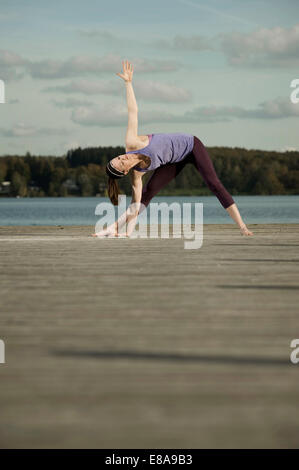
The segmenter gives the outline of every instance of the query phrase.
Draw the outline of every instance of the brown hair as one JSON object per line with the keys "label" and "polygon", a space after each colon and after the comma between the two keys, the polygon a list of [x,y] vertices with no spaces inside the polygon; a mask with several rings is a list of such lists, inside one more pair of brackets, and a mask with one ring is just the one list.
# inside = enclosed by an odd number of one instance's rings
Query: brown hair
{"label": "brown hair", "polygon": [[120,193],[119,187],[116,181],[116,179],[108,177],[108,196],[113,205],[118,205],[118,196]]}

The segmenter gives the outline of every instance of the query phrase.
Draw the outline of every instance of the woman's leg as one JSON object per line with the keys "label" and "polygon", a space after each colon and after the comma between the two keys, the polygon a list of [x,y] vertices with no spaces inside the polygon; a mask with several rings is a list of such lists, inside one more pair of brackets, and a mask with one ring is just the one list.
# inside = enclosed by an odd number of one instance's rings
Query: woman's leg
{"label": "woman's leg", "polygon": [[[141,202],[146,208],[153,197],[164,187],[180,173],[184,167],[190,160],[186,157],[187,158],[177,163],[169,164],[158,167],[152,174],[142,191],[142,195]],[[139,213],[142,212],[143,207],[141,206]]]}
{"label": "woman's leg", "polygon": [[195,135],[194,140],[193,154],[194,160],[193,162],[209,188],[216,196],[222,205],[227,211],[231,217],[238,225],[243,235],[254,235],[247,228],[232,197],[222,184],[217,175],[211,159],[203,143]]}

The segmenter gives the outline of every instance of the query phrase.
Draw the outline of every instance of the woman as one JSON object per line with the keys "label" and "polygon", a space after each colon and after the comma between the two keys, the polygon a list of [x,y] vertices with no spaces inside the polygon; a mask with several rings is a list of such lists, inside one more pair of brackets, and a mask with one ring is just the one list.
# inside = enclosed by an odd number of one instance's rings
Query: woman
{"label": "woman", "polygon": [[[216,196],[240,229],[241,235],[252,236],[253,234],[246,226],[232,197],[224,187],[217,176],[212,162],[204,145],[197,137],[190,134],[182,133],[155,134],[138,136],[138,110],[132,84],[133,72],[133,66],[127,61],[123,63],[123,73],[116,73],[125,81],[128,109],[128,124],[126,136],[126,153],[114,158],[107,164],[106,172],[109,177],[108,184],[108,194],[111,201],[114,205],[118,205],[119,189],[116,180],[128,174],[131,169],[132,195],[131,205],[119,220],[100,232],[93,234],[93,236],[121,236],[118,229],[125,223],[129,224],[125,236],[130,236],[134,228],[138,215],[149,203],[152,198],[175,177],[180,173],[186,164],[191,162],[199,172],[210,189]],[[145,172],[154,170],[144,189],[142,185],[142,178]]]}

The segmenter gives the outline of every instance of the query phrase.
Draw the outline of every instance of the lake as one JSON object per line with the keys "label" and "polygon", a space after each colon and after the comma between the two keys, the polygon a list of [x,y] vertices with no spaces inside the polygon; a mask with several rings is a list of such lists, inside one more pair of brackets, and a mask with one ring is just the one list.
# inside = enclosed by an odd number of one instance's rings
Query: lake
{"label": "lake", "polygon": [[[95,225],[101,216],[95,215],[96,206],[102,202],[110,203],[113,208],[108,198],[98,197],[77,198],[73,197],[59,198],[44,198],[0,198],[0,226],[15,225]],[[299,223],[299,195],[292,196],[233,196],[245,223]],[[157,203],[165,202],[169,204],[174,202],[185,203],[191,203],[194,209],[194,203],[203,203],[203,222],[207,224],[225,223],[232,223],[231,219],[216,197],[212,196],[186,196],[156,197],[151,201]],[[127,207],[132,199],[127,195]],[[174,223],[178,222],[175,217],[169,220]],[[153,220],[155,224],[159,220]]]}

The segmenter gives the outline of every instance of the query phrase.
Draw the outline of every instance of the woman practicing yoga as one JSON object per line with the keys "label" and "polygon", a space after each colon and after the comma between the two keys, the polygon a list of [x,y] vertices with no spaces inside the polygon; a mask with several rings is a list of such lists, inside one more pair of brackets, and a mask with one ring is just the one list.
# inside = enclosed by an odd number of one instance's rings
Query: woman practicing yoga
{"label": "woman practicing yoga", "polygon": [[[114,205],[118,205],[118,198],[119,190],[116,180],[128,174],[131,169],[132,199],[130,206],[120,219],[105,229],[92,235],[97,237],[106,236],[130,236],[135,226],[138,215],[150,202],[153,197],[174,178],[179,174],[187,163],[191,162],[202,176],[208,187],[216,196],[228,213],[238,226],[242,235],[249,236],[254,235],[246,226],[232,197],[220,182],[208,153],[204,145],[198,137],[185,133],[161,133],[146,135],[138,135],[138,109],[132,84],[133,66],[127,61],[123,63],[123,73],[116,73],[125,81],[128,109],[128,124],[126,136],[126,153],[113,158],[107,165],[106,172],[109,177],[108,184],[108,194],[111,201]],[[154,170],[144,189],[142,183],[142,178],[145,172]],[[126,234],[119,234],[119,228],[126,223],[128,226]]]}

